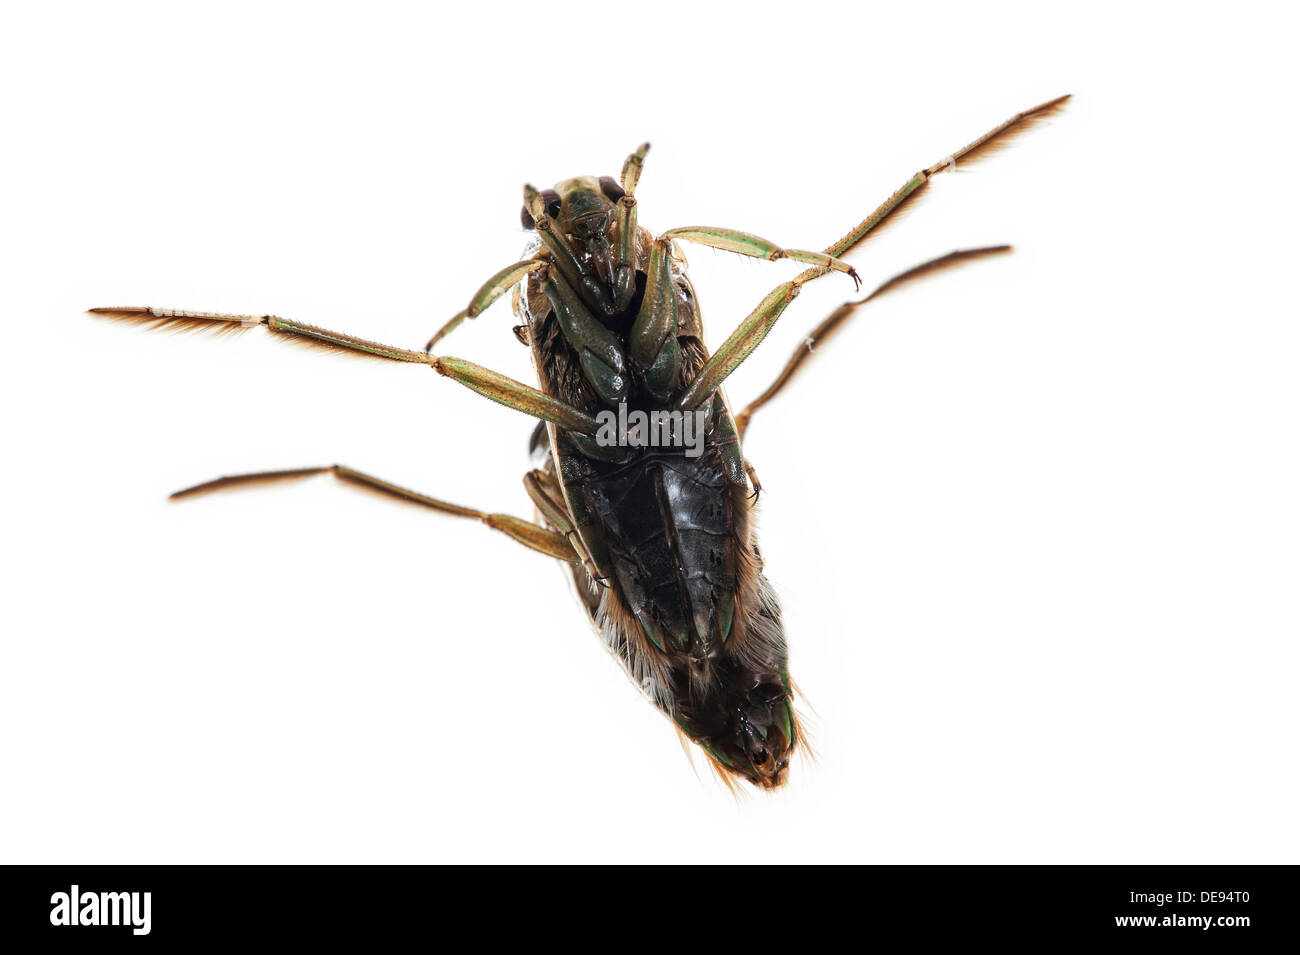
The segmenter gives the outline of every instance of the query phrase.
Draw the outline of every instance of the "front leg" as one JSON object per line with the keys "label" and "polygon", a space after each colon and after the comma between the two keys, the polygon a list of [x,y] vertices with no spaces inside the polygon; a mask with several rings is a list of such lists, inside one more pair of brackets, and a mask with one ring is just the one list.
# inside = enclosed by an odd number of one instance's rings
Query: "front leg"
{"label": "front leg", "polygon": [[451,319],[430,338],[425,347],[426,354],[431,353],[434,347],[440,340],[460,326],[463,321],[475,318],[485,311],[507,291],[517,286],[520,281],[531,273],[547,267],[548,262],[538,259],[530,259],[515,263],[500,270],[488,279],[475,294],[467,307]]}
{"label": "front leg", "polygon": [[579,296],[560,272],[548,270],[540,275],[540,286],[550,302],[558,324],[565,338],[577,354],[584,375],[601,399],[607,404],[612,405],[626,399],[630,386],[623,347],[618,337],[591,314]]}
{"label": "front leg", "polygon": [[[534,227],[540,239],[561,273],[578,293],[587,307],[605,317],[614,316],[619,310],[617,290],[614,295],[586,265],[566,235],[556,227],[554,217],[548,213],[545,200],[535,187],[526,184],[524,191],[526,207],[534,220]],[[634,212],[634,205],[627,211]]]}
{"label": "front leg", "polygon": [[[468,306],[445,324],[427,343],[424,360],[440,374],[457,381],[489,399],[544,421],[551,422],[578,434],[594,436],[599,428],[593,416],[537,389],[467,360],[430,354],[434,346],[468,319],[474,319],[533,272],[543,272],[550,284],[552,264],[546,258],[534,258],[507,266],[490,277],[473,296]],[[570,289],[567,296],[575,301],[577,310],[569,313],[571,321],[565,333],[592,346],[583,353],[584,367],[608,373],[603,380],[617,391],[622,368],[607,346],[612,335],[583,309]],[[563,285],[563,279],[555,275],[557,282]]]}
{"label": "front leg", "polygon": [[826,253],[784,248],[764,238],[737,230],[703,226],[693,226],[669,230],[660,236],[661,240],[680,239],[739,254],[771,261],[785,258],[814,266],[818,269],[838,271],[851,276],[857,290],[861,284],[859,276],[850,264]]}
{"label": "front leg", "polygon": [[622,312],[631,302],[636,292],[637,258],[636,240],[637,224],[637,207],[635,191],[650,143],[643,143],[625,160],[620,181],[617,185],[623,194],[618,200],[618,240],[614,274],[614,303],[616,311]]}

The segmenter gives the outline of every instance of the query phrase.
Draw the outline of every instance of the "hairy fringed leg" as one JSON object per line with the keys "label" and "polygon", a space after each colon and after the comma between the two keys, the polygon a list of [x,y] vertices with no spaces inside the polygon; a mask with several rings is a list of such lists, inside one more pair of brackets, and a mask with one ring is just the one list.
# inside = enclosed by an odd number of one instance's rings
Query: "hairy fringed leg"
{"label": "hairy fringed leg", "polygon": [[288,341],[384,360],[428,365],[433,363],[430,356],[424,353],[387,345],[270,315],[244,315],[131,306],[127,307],[100,307],[89,309],[89,313],[161,329],[209,331],[217,333],[230,333],[261,327]]}
{"label": "hairy fringed leg", "polygon": [[[824,250],[823,254],[837,259],[847,254],[897,212],[922,192],[933,176],[956,167],[958,163],[976,160],[1005,143],[1008,137],[1022,131],[1059,110],[1071,98],[1068,94],[1017,114],[938,162],[918,172],[865,219],[838,241]],[[804,284],[828,273],[834,267],[825,265],[814,265],[789,282],[784,283],[772,291],[709,359],[697,378],[678,402],[679,409],[689,410],[699,406],[757,347]]]}
{"label": "hairy fringed leg", "polygon": [[[527,519],[478,511],[412,491],[341,465],[228,476],[177,493],[176,497],[328,474],[346,484],[453,516],[477,520],[537,551],[566,562],[584,610],[627,671],[723,775],[772,790],[784,784],[792,752],[805,742],[791,707],[794,692],[780,604],[764,576],[746,492],[761,493],[759,477],[742,452],[742,436],[755,411],[783,392],[813,350],[844,326],[862,305],[905,281],[1005,247],[959,251],[897,275],[862,300],[848,302],[815,328],[772,385],[736,418],[720,386],[754,350],[807,282],[837,271],[860,281],[845,256],[924,190],[932,176],[972,159],[1066,101],[1062,98],[1019,114],[940,162],[916,174],[848,234],[824,252],[790,249],[749,233],[706,226],[682,227],[656,237],[638,225],[636,188],[649,146],[643,145],[626,158],[620,179],[584,175],[560,181],[544,192],[526,186],[520,222],[536,236],[525,257],[493,274],[464,308],[431,338],[422,354],[267,316],[229,316],[136,309],[98,310],[140,323],[232,331],[263,326],[279,337],[383,360],[425,364],[494,401],[541,419],[529,447],[536,466],[523,480],[535,512]],[[800,263],[797,276],[768,293],[711,358],[706,353],[696,297],[675,243],[679,240],[769,261],[785,259]],[[491,306],[509,290],[523,324],[513,334],[529,348],[540,382],[536,389],[459,358],[433,354],[441,339]],[[641,452],[631,443],[606,441],[608,422],[596,409],[631,406],[654,413],[698,412],[688,449]]]}
{"label": "hairy fringed leg", "polygon": [[507,535],[530,549],[565,562],[576,563],[584,561],[585,555],[577,552],[566,535],[511,515],[486,512],[458,505],[422,494],[345,466],[336,464],[327,466],[250,473],[220,477],[173,493],[169,498],[175,500],[233,488],[267,484],[328,474],[348,484],[453,516],[477,520],[491,528]]}
{"label": "hairy fringed leg", "polygon": [[[451,357],[444,358],[391,346],[270,315],[243,315],[131,306],[91,308],[89,313],[157,328],[235,333],[258,327],[264,328],[287,341],[382,360],[427,365],[498,403],[584,435],[596,435],[598,424],[595,418],[534,388],[471,362]],[[524,274],[545,264],[532,262]],[[452,321],[457,326],[467,315],[463,313]]]}
{"label": "hairy fringed leg", "polygon": [[773,400],[789,383],[819,347],[827,341],[860,308],[880,296],[909,282],[973,260],[1011,252],[1012,248],[1009,244],[955,251],[923,263],[896,275],[884,282],[863,299],[844,303],[814,329],[795,350],[772,384],[734,418],[742,439],[753,415],[759,408]]}
{"label": "hairy fringed leg", "polygon": [[[444,359],[269,315],[258,316],[140,307],[102,307],[88,310],[94,314],[158,328],[237,333],[257,326],[295,342],[342,351],[367,358],[430,365],[442,373],[460,377],[470,387],[511,406],[536,407],[537,417],[595,433],[595,421],[527,386],[517,385],[524,393],[512,393],[504,377],[456,359]],[[476,519],[532,549],[567,562],[582,562],[588,558],[571,547],[568,536],[510,515],[484,512],[436,499],[341,465],[228,475],[171,494],[171,499],[178,499],[235,487],[272,483],[330,473],[343,482],[454,516]],[[536,262],[519,263],[499,272],[475,297],[469,308],[454,320],[455,324],[479,313],[521,277],[543,264]]]}
{"label": "hairy fringed leg", "polygon": [[1059,111],[1071,97],[1066,94],[1015,115],[934,164],[915,173],[902,186],[848,233],[824,251],[827,255],[842,257],[855,248],[894,214],[917,198],[935,175],[958,168],[958,163],[970,163],[983,158],[1009,142],[1014,137]]}

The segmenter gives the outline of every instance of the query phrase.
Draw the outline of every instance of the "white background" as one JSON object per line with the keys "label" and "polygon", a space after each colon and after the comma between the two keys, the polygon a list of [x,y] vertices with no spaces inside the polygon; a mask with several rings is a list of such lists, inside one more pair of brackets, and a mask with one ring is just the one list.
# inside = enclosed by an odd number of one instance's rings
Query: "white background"
{"label": "white background", "polygon": [[[3,631],[0,635],[0,862],[464,861],[1297,862],[1297,505],[1296,144],[1290,15],[1241,3],[1221,22],[1200,8],[1131,6],[778,4],[287,5],[262,3],[8,6],[0,34],[3,117]],[[641,139],[654,142],[639,192],[642,224],[656,231],[697,222],[737,227],[808,249],[825,247],[915,172],[1012,114],[1066,91],[1076,95],[1066,113],[986,162],[938,179],[909,216],[853,256],[867,283],[957,247],[1012,241],[1016,254],[938,277],[864,310],[781,402],[756,418],[746,449],[766,488],[761,532],[819,756],[778,793],[733,796],[685,760],[669,724],[645,702],[588,630],[556,566],[481,527],[365,496],[326,479],[167,505],[167,492],[222,473],[340,462],[462,503],[524,515],[527,421],[426,370],[304,352],[255,331],[234,340],[149,333],[83,315],[86,306],[132,304],[271,313],[415,348],[520,248],[521,183],[612,173]],[[688,249],[713,345],[792,267]],[[763,388],[804,333],[851,291],[834,276],[810,287],[728,388],[737,407]],[[447,351],[529,378],[502,305],[448,341]]]}

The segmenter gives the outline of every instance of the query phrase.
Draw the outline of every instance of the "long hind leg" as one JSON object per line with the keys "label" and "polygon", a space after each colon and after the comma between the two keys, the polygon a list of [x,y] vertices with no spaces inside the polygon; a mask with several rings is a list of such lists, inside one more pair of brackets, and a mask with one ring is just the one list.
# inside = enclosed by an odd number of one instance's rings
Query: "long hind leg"
{"label": "long hind leg", "polygon": [[738,430],[743,438],[750,419],[759,408],[773,400],[788,384],[818,349],[860,308],[876,298],[907,283],[973,260],[1010,252],[1012,246],[1000,245],[964,250],[958,250],[928,261],[896,275],[880,285],[872,293],[860,300],[847,302],[838,308],[812,331],[795,350],[772,384],[735,417]]}
{"label": "long hind leg", "polygon": [[244,331],[251,328],[261,327],[286,340],[377,359],[429,365],[433,360],[428,354],[384,344],[271,315],[245,315],[169,309],[143,306],[101,307],[89,309],[90,313],[159,329],[211,331],[218,334]]}
{"label": "long hind leg", "polygon": [[[199,330],[221,333],[235,333],[259,326],[286,340],[375,359],[428,365],[438,372],[503,405],[584,435],[594,435],[599,427],[594,417],[537,389],[463,359],[404,349],[270,315],[242,315],[131,306],[92,308],[90,313],[160,329]],[[501,295],[508,286],[501,286],[504,269],[475,297],[485,301]],[[538,263],[530,261],[510,267],[527,271],[537,269]]]}
{"label": "long hind leg", "polygon": [[[772,328],[805,283],[826,274],[831,270],[828,266],[815,265],[769,293],[708,360],[695,380],[679,400],[678,407],[683,410],[691,410],[700,406],[753,351]],[[849,252],[911,200],[918,196],[932,177],[963,162],[974,160],[1005,143],[1009,137],[1024,130],[1060,109],[1068,99],[1068,94],[1017,114],[933,165],[919,171],[865,219],[822,253],[838,259]]]}
{"label": "long hind leg", "polygon": [[451,503],[416,492],[342,465],[336,465],[242,474],[222,477],[183,489],[170,495],[171,499],[180,499],[227,489],[304,478],[328,473],[346,483],[396,499],[454,516],[475,519],[496,530],[501,531],[528,548],[566,562],[580,563],[583,559],[570,544],[565,535],[511,515],[485,512]]}
{"label": "long hind leg", "polygon": [[848,253],[901,209],[917,198],[935,175],[981,159],[1008,144],[1011,139],[1059,111],[1071,97],[1067,94],[1017,114],[930,166],[917,172],[883,203],[843,237],[824,251],[827,256],[840,257]]}

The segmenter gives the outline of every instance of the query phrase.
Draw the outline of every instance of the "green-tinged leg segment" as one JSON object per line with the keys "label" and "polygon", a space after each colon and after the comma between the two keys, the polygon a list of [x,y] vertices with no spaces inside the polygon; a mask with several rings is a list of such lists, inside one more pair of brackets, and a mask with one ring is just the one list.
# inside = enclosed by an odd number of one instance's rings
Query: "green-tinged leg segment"
{"label": "green-tinged leg segment", "polygon": [[550,302],[557,321],[567,341],[577,353],[585,376],[601,398],[608,404],[614,404],[626,398],[630,385],[623,348],[619,338],[591,314],[579,296],[559,272],[549,270],[541,276],[541,287]]}
{"label": "green-tinged leg segment", "polygon": [[730,229],[701,226],[693,226],[669,230],[660,236],[661,240],[678,239],[704,245],[721,250],[771,261],[785,258],[811,265],[823,270],[833,270],[849,275],[853,280],[856,288],[860,287],[860,280],[852,265],[826,253],[784,248],[768,240],[752,234]]}
{"label": "green-tinged leg segment", "polygon": [[636,252],[637,206],[636,199],[628,193],[619,200],[617,216],[617,237],[616,256],[614,264],[614,300],[615,310],[620,312],[627,308],[636,293]]}
{"label": "green-tinged leg segment", "polygon": [[596,274],[588,269],[567,235],[556,227],[554,218],[546,212],[546,204],[540,191],[530,185],[524,185],[525,205],[534,220],[534,226],[539,238],[553,259],[559,270],[578,293],[589,308],[605,316],[611,316],[618,311],[617,294],[611,295],[609,290]]}
{"label": "green-tinged leg segment", "polygon": [[506,534],[528,548],[566,562],[577,563],[585,560],[572,547],[565,535],[511,515],[485,512],[457,505],[416,492],[342,465],[263,472],[226,476],[178,491],[170,496],[174,500],[231,488],[273,483],[328,473],[345,482],[392,498],[454,516],[475,519],[494,529]]}
{"label": "green-tinged leg segment", "polygon": [[722,393],[714,392],[712,416],[716,424],[715,444],[721,449],[725,475],[730,483],[737,486],[745,486],[747,473],[741,445],[741,436]]}
{"label": "green-tinged leg segment", "polygon": [[620,312],[627,308],[636,292],[636,251],[637,207],[635,192],[650,143],[643,143],[626,159],[622,170],[619,184],[625,194],[619,199],[617,224],[618,230],[614,277],[615,295],[614,300],[615,310]]}
{"label": "green-tinged leg segment", "polygon": [[595,417],[545,393],[492,370],[465,360],[448,356],[432,357],[430,361],[437,373],[451,378],[489,399],[529,415],[581,434],[596,436],[599,426]]}
{"label": "green-tinged leg segment", "polygon": [[605,442],[598,437],[593,438],[572,432],[568,432],[568,438],[576,449],[589,459],[618,464],[626,463],[636,456],[636,448]]}
{"label": "green-tinged leg segment", "polygon": [[880,285],[865,298],[843,304],[813,330],[794,352],[773,383],[735,418],[736,424],[742,437],[754,413],[778,395],[789,383],[797,372],[822,344],[828,340],[861,307],[885,293],[912,281],[973,260],[1011,252],[1011,245],[1001,245],[957,251],[928,261],[896,275]]}
{"label": "green-tinged leg segment", "polygon": [[534,469],[524,476],[524,483],[526,491],[538,510],[564,537],[591,577],[599,582],[603,579],[587,552],[565,506],[562,490],[544,470]]}
{"label": "green-tinged leg segment", "polygon": [[670,336],[665,340],[657,358],[645,372],[644,379],[647,391],[658,401],[666,401],[677,381],[680,358],[680,347],[676,336]]}
{"label": "green-tinged leg segment", "polygon": [[[594,417],[525,384],[468,361],[402,349],[268,315],[244,315],[138,307],[91,308],[91,313],[157,328],[235,332],[255,327],[263,327],[290,341],[328,348],[375,359],[430,365],[441,374],[452,378],[494,401],[581,434],[596,435],[599,425]],[[481,310],[510,288],[509,272],[516,271],[514,282],[545,263],[520,263],[499,273],[474,297]]]}
{"label": "green-tinged leg segment", "polygon": [[[472,362],[448,356],[436,356],[426,353],[421,360],[430,365],[440,374],[452,378],[491,400],[543,420],[583,434],[595,435],[598,425],[594,417],[539,390]],[[589,346],[589,352],[583,352],[583,362],[598,389],[603,385],[618,394],[620,380],[623,384],[622,394],[626,394],[626,378],[622,377],[622,352],[612,334],[583,310],[583,315],[573,316],[565,330],[577,347]],[[425,348],[429,350],[467,318],[474,318],[533,272],[550,269],[550,263],[541,259],[530,259],[508,266],[494,275],[478,290],[467,307],[436,333]],[[581,309],[581,304],[569,288],[569,298]],[[547,280],[548,293],[554,283]],[[564,281],[555,276],[560,285]]]}
{"label": "green-tinged leg segment", "polygon": [[458,327],[465,319],[473,319],[486,310],[506,292],[513,288],[529,274],[546,267],[546,262],[533,259],[515,263],[502,269],[486,281],[473,297],[468,306],[449,321],[429,340],[425,348],[426,354],[431,352],[436,344],[443,338]]}
{"label": "green-tinged leg segment", "polygon": [[[931,178],[941,172],[957,168],[958,163],[974,161],[1004,144],[1011,138],[1060,110],[1071,97],[1067,94],[1017,114],[950,155],[913,175],[890,197],[842,238],[823,251],[829,256],[842,257],[864,240],[867,236],[923,190]],[[820,267],[804,272],[799,278],[810,277],[820,271]]]}
{"label": "green-tinged leg segment", "polygon": [[625,193],[630,196],[635,194],[635,190],[639,180],[650,145],[648,142],[642,144],[627,157],[621,171],[620,184]]}
{"label": "green-tinged leg segment", "polygon": [[270,315],[243,315],[143,307],[101,307],[89,309],[90,313],[158,328],[220,332],[237,332],[261,326],[286,340],[383,360],[430,365],[431,359],[427,354],[387,345]]}
{"label": "green-tinged leg segment", "polygon": [[672,280],[670,241],[661,238],[652,245],[649,256],[646,283],[642,304],[629,335],[629,351],[633,364],[643,376],[648,391],[659,400],[665,400],[676,380],[679,350],[675,334],[678,319],[677,306],[677,292]]}
{"label": "green-tinged leg segment", "polygon": [[552,255],[561,273],[579,293],[590,307],[606,315],[615,314],[614,301],[597,276],[586,271],[567,236],[555,228],[554,220],[546,215],[537,220],[535,228],[544,245]]}
{"label": "green-tinged leg segment", "polygon": [[757,307],[738,327],[707,361],[699,374],[676,404],[680,410],[690,411],[702,405],[734,370],[749,356],[771,329],[785,309],[799,293],[800,285],[792,281],[782,284],[767,295]]}

